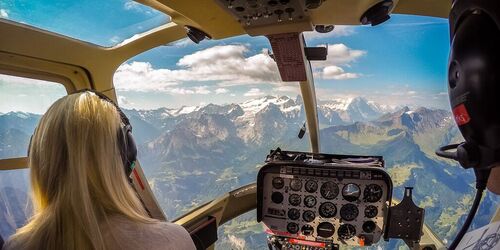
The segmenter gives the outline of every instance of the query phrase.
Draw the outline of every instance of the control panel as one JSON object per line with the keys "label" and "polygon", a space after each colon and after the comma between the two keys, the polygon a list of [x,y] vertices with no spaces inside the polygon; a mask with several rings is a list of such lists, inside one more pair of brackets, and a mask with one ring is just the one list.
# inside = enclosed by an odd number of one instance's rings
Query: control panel
{"label": "control panel", "polygon": [[311,1],[301,0],[216,0],[222,7],[228,11],[241,23],[243,27],[268,25],[271,24],[286,23],[298,21],[302,21],[308,17],[308,10],[319,7],[320,3],[312,4]]}
{"label": "control panel", "polygon": [[[379,241],[383,235],[392,193],[392,181],[383,168],[383,161],[381,157],[338,156],[323,154],[309,157],[296,155],[291,161],[282,158],[275,160],[268,158],[268,163],[260,170],[257,184],[258,192],[258,220],[263,222],[269,236],[289,238],[287,244],[290,244],[290,239],[300,240],[301,244],[322,242],[335,245],[368,246]],[[287,152],[298,154],[300,152]]]}

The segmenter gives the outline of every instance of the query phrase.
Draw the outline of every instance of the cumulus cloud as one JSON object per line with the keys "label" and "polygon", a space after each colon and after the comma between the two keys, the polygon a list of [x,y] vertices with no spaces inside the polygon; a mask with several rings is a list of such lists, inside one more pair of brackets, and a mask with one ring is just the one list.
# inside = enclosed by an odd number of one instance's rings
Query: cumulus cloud
{"label": "cumulus cloud", "polygon": [[179,59],[177,63],[178,69],[155,69],[149,62],[134,62],[126,63],[120,66],[115,74],[114,79],[115,85],[118,90],[131,91],[159,91],[187,93],[195,93],[206,94],[207,91],[188,89],[181,90],[180,88],[174,90],[172,86],[178,86],[185,82],[201,82],[216,81],[217,86],[221,88],[238,85],[257,84],[274,84],[280,81],[276,63],[267,55],[262,53],[246,57],[248,49],[245,45],[226,45],[224,46],[216,46],[199,51],[185,56]]}
{"label": "cumulus cloud", "polygon": [[134,104],[134,103],[131,102],[124,96],[119,95],[118,98],[118,103],[119,105],[124,107],[128,107]]}
{"label": "cumulus cloud", "polygon": [[216,46],[187,55],[180,59],[177,65],[186,68],[189,74],[188,79],[198,81],[203,80],[208,81],[212,80],[219,81],[221,86],[225,86],[268,83],[272,83],[280,81],[276,64],[268,55],[261,53],[251,56],[245,58],[245,53],[249,51],[246,45],[225,45],[223,46]]}
{"label": "cumulus cloud", "polygon": [[357,50],[349,48],[344,44],[340,43],[338,44],[332,44],[328,45],[328,51],[327,60],[323,61],[316,61],[312,62],[313,67],[315,72],[315,76],[325,79],[345,80],[350,79],[358,78],[361,74],[345,72],[341,66],[349,66],[350,64],[366,54],[367,52],[363,50]]}
{"label": "cumulus cloud", "polygon": [[332,65],[347,65],[355,61],[366,54],[367,52],[363,50],[358,50],[352,49],[348,47],[342,43],[337,44],[328,44],[328,51],[327,60],[323,61],[314,61],[313,64],[318,67],[324,67]]}
{"label": "cumulus cloud", "polygon": [[0,9],[0,18],[7,18],[9,17],[8,13],[6,9]]}
{"label": "cumulus cloud", "polygon": [[345,72],[344,69],[338,66],[332,65],[333,66],[328,66],[324,68],[323,68],[321,76],[324,79],[329,79],[342,80],[358,78],[359,76],[358,74]]}
{"label": "cumulus cloud", "polygon": [[224,94],[229,92],[229,90],[225,88],[217,88],[215,91],[216,94]]}
{"label": "cumulus cloud", "polygon": [[[238,44],[236,45],[221,45],[208,48],[181,57],[176,64],[177,69],[155,68],[151,63],[134,61],[121,65],[115,74],[114,79],[115,87],[122,91],[139,91],[143,92],[160,91],[176,94],[207,94],[211,93],[222,94],[229,86],[246,85],[254,86],[261,84],[273,84],[279,91],[290,92],[291,88],[278,87],[284,84],[281,80],[276,63],[264,51],[254,54],[250,54],[249,45]],[[366,54],[366,51],[352,49],[343,44],[333,44],[328,47],[328,57],[326,61],[312,63],[316,75],[325,79],[332,79],[341,80],[357,78],[361,74],[345,72],[343,68]],[[191,87],[193,82],[202,83],[203,88],[189,87],[184,86],[188,82]]]}
{"label": "cumulus cloud", "polygon": [[249,91],[244,94],[244,96],[248,97],[252,97],[261,96],[265,94],[266,93],[262,92],[259,88],[251,88]]}
{"label": "cumulus cloud", "polygon": [[174,74],[170,69],[154,69],[150,63],[146,62],[132,62],[121,65],[115,73],[114,78],[115,87],[119,90],[126,91],[139,91],[143,92],[154,91],[165,91],[173,86],[180,84],[173,76]]}

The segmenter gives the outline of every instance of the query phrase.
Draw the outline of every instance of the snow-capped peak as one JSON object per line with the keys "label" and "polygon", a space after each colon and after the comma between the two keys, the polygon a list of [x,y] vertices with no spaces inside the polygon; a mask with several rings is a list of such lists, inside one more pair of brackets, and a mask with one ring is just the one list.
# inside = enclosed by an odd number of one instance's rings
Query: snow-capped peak
{"label": "snow-capped peak", "polygon": [[297,108],[297,106],[300,111],[300,106],[296,105],[293,100],[286,96],[267,96],[247,101],[241,104],[241,106],[245,113],[249,113],[254,114],[260,111],[269,105],[273,104],[279,107],[284,112],[293,110]]}

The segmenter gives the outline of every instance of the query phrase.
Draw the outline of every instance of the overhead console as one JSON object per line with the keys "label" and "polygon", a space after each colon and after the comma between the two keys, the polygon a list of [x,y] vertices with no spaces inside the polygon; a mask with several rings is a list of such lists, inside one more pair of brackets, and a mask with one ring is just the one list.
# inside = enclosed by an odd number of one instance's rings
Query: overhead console
{"label": "overhead console", "polygon": [[319,154],[280,151],[267,157],[267,164],[260,170],[257,181],[258,199],[258,206],[257,215],[258,221],[262,221],[273,244],[281,245],[283,249],[287,249],[294,245],[299,245],[330,249],[339,244],[354,246],[368,246],[379,241],[383,235],[392,193],[392,180],[383,168],[384,164],[382,157],[374,157]]}
{"label": "overhead console", "polygon": [[[309,10],[317,8],[321,5],[322,0],[216,0],[216,2],[233,15],[246,31],[250,35],[267,35],[275,33],[301,32],[314,29],[310,20]],[[280,28],[273,32],[273,28],[278,24]]]}

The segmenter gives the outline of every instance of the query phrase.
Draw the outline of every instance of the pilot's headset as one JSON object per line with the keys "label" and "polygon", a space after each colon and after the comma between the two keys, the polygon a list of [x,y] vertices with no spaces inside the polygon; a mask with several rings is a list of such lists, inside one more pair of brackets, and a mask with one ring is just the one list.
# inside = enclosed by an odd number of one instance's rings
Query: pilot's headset
{"label": "pilot's headset", "polygon": [[476,184],[477,192],[469,213],[462,227],[448,249],[454,250],[457,246],[468,229],[478,209],[482,195],[487,183],[491,168],[500,166],[500,113],[497,109],[500,105],[500,0],[454,0],[449,18],[450,28],[451,47],[448,71],[448,89],[451,106],[455,121],[465,139],[463,143],[444,146],[436,151],[437,155],[458,161],[463,168],[473,168],[476,176]]}
{"label": "pilot's headset", "polygon": [[[465,168],[473,168],[477,170],[486,170],[496,166],[500,166],[500,112],[497,108],[500,108],[500,1],[482,0],[456,0],[453,4],[449,19],[450,24],[451,46],[448,73],[448,87],[450,102],[455,121],[465,139],[463,143],[450,145],[440,148],[436,153],[443,157],[456,160]],[[456,148],[456,152],[448,151]]]}
{"label": "pilot's headset", "polygon": [[[105,95],[101,93],[94,90],[87,89],[84,89],[76,92],[76,93],[91,92],[95,94],[102,100],[106,101],[110,103],[115,107],[119,114],[121,119],[120,128],[118,132],[118,147],[120,152],[121,158],[123,162],[124,170],[128,180],[131,181],[130,176],[135,166],[137,158],[137,149],[135,141],[132,135],[132,127],[127,116],[125,114],[118,106],[118,105]],[[30,151],[32,136],[28,148],[28,157]]]}

